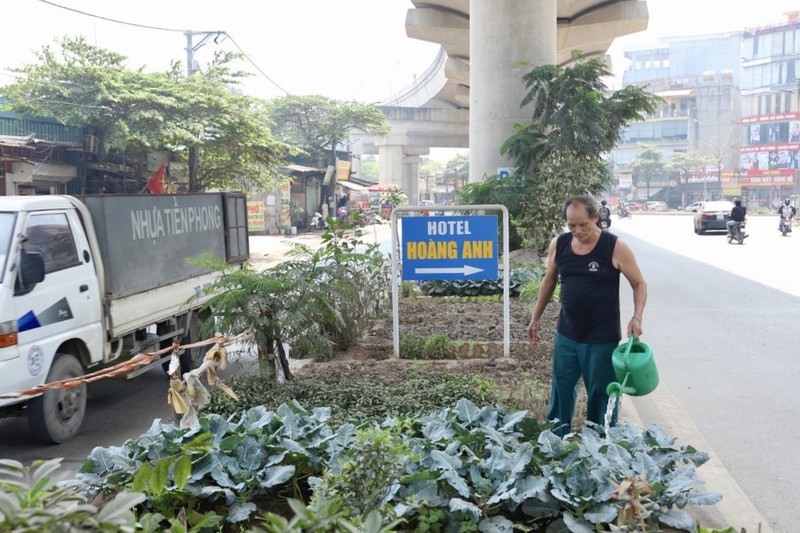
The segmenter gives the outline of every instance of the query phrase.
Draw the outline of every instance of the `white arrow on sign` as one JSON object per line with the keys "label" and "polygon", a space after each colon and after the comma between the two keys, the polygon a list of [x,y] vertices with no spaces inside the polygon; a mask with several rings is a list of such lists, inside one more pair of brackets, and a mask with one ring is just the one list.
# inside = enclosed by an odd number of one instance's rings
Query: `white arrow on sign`
{"label": "white arrow on sign", "polygon": [[415,274],[462,274],[465,276],[471,275],[476,273],[484,271],[484,269],[473,267],[465,264],[463,267],[447,268],[418,268],[420,267],[414,268]]}

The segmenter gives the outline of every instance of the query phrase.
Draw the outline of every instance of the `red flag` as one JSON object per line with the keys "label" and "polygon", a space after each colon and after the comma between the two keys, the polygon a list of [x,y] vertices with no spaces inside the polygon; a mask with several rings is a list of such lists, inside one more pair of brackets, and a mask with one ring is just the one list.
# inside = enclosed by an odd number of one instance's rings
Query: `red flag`
{"label": "red flag", "polygon": [[153,177],[148,183],[145,188],[153,194],[165,194],[165,182],[164,178],[165,170],[165,163],[162,163],[160,167]]}

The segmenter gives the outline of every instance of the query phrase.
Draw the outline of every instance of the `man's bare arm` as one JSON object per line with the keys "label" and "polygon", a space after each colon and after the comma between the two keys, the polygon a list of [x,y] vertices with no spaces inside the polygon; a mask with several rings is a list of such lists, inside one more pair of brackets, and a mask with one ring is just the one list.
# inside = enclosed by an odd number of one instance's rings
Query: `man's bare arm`
{"label": "man's bare arm", "polygon": [[618,239],[613,254],[613,261],[617,269],[621,271],[631,286],[633,293],[634,312],[628,323],[626,336],[633,334],[636,339],[642,335],[642,328],[643,314],[647,299],[647,285],[642,274],[632,250],[626,243]]}
{"label": "man's bare arm", "polygon": [[541,341],[539,334],[539,322],[547,306],[551,300],[557,284],[558,276],[557,264],[555,260],[556,248],[556,239],[554,238],[551,242],[548,249],[548,256],[546,266],[546,272],[540,284],[538,293],[531,320],[528,327],[527,332],[528,340],[535,343]]}

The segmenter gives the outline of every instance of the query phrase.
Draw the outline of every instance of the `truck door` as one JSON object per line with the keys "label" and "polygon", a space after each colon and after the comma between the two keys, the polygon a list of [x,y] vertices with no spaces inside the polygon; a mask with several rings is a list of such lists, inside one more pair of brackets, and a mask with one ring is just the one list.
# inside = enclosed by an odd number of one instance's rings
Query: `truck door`
{"label": "truck door", "polygon": [[17,286],[15,290],[14,305],[18,319],[18,346],[22,357],[27,360],[27,373],[24,386],[34,386],[45,382],[49,368],[58,349],[66,340],[81,339],[95,358],[102,357],[102,332],[100,292],[86,238],[73,211],[49,211],[29,213],[25,225],[24,234],[28,239],[23,245],[27,250],[40,253],[44,259],[45,275],[43,280],[32,287],[24,288]]}

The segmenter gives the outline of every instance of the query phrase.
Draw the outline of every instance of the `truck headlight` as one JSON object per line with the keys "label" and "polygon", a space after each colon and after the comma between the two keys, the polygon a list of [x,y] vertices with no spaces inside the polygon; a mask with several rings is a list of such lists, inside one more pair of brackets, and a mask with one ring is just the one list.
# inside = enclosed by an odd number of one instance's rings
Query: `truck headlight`
{"label": "truck headlight", "polygon": [[11,320],[13,321],[0,322],[0,348],[1,348],[17,345],[17,320]]}

